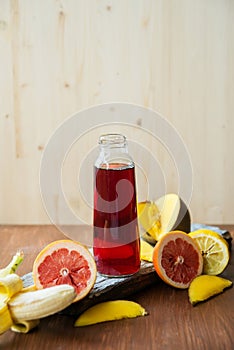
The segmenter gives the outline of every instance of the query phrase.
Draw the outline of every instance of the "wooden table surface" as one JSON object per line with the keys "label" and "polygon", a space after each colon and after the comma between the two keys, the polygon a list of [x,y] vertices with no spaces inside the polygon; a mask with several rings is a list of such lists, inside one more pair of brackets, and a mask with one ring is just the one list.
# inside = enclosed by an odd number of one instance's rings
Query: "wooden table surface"
{"label": "wooden table surface", "polygon": [[[177,290],[159,281],[152,286],[131,296],[127,299],[139,302],[149,312],[149,316],[109,322],[81,328],[73,327],[74,318],[68,316],[60,315],[54,315],[41,320],[39,327],[28,334],[19,334],[9,331],[0,336],[0,349],[32,350],[37,349],[49,350],[58,349],[76,349],[83,350],[96,349],[109,350],[113,349],[122,350],[140,349],[153,350],[169,349],[224,350],[234,349],[234,287],[204,303],[199,304],[194,307],[189,303],[187,290]],[[25,260],[18,270],[20,276],[31,271],[33,261],[40,250],[48,243],[54,240],[64,238],[64,235],[53,226],[0,226],[0,267],[5,266],[10,260],[12,256],[19,248],[25,252]],[[234,281],[234,259],[232,258],[229,265],[222,276]],[[220,227],[229,229],[234,239],[234,225]]]}

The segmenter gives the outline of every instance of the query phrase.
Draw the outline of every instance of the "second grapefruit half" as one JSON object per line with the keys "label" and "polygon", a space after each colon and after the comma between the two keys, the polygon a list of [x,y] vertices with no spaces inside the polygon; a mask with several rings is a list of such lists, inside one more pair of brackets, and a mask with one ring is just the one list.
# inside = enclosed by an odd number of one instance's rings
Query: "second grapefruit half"
{"label": "second grapefruit half", "polygon": [[156,245],[154,249],[153,256],[153,263],[156,271],[159,276],[163,281],[172,286],[183,289],[188,288],[191,282],[194,278],[202,273],[203,265],[203,259],[198,246],[194,240],[189,236],[185,233],[181,231],[172,231],[162,236]]}
{"label": "second grapefruit half", "polygon": [[96,265],[93,257],[87,248],[78,242],[70,240],[58,240],[49,244],[39,253],[34,262],[33,267],[33,277],[35,285],[39,289],[61,284],[67,284],[72,285],[75,289],[77,296],[74,301],[78,301],[86,296],[92,288],[95,282],[97,270],[96,269]]}

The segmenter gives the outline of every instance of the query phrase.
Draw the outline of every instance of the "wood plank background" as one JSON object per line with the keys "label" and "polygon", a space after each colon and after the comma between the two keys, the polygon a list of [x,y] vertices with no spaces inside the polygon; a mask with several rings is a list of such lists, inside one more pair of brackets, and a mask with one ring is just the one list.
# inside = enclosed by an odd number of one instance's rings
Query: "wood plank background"
{"label": "wood plank background", "polygon": [[[135,103],[156,110],[172,123],[186,144],[193,164],[194,185],[191,203],[192,220],[207,223],[233,223],[234,129],[234,0],[60,0],[0,0],[0,224],[35,224],[50,223],[42,203],[39,182],[40,161],[47,141],[54,131],[66,118],[82,109],[95,105],[114,101]],[[167,178],[168,188],[173,189],[173,175]],[[90,211],[84,211],[85,220],[90,221]],[[165,163],[163,155],[161,161]]]}

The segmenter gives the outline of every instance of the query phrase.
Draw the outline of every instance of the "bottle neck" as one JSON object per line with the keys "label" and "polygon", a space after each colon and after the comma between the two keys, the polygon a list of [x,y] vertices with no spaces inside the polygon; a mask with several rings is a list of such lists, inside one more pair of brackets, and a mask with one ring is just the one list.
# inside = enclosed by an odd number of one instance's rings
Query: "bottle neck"
{"label": "bottle neck", "polygon": [[128,152],[127,142],[125,136],[121,134],[105,134],[100,136],[99,141],[100,153],[98,158],[94,166],[108,168],[113,168],[113,165],[117,167],[120,165],[120,167],[125,167],[134,166],[133,161]]}
{"label": "bottle neck", "polygon": [[127,148],[127,143],[126,138],[124,135],[120,134],[116,134],[112,133],[114,134],[104,134],[99,137],[99,143],[100,149],[119,149],[119,148],[123,149]]}

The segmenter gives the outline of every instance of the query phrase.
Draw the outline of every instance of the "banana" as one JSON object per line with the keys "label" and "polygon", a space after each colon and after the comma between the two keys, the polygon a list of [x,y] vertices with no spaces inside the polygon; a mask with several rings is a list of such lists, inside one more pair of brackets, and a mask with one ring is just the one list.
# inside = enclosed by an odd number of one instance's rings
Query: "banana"
{"label": "banana", "polygon": [[8,305],[12,318],[14,322],[19,322],[22,320],[34,320],[42,318],[51,315],[60,311],[72,303],[76,296],[75,290],[72,286],[64,284],[65,285],[58,285],[44,289],[26,292],[21,292],[13,296],[8,303]]}
{"label": "banana", "polygon": [[27,333],[34,328],[37,327],[40,322],[40,320],[30,320],[28,321],[20,321],[20,323],[13,324],[11,327],[11,330],[15,332],[22,333]]}
{"label": "banana", "polygon": [[9,329],[10,329],[13,324],[13,322],[8,308],[6,304],[5,303],[1,303],[3,304],[0,304],[0,334],[2,334]]}
{"label": "banana", "polygon": [[144,316],[148,314],[146,310],[139,304],[135,302],[124,300],[116,300],[114,301],[109,301],[100,303],[90,308],[80,315],[76,321],[74,325],[77,327],[85,326],[103,322],[107,321],[118,320],[125,318],[132,318],[140,316]]}
{"label": "banana", "polygon": [[60,311],[71,304],[74,300],[76,296],[75,290],[72,286],[65,284],[39,290],[37,290],[35,285],[23,289],[23,283],[20,277],[15,272],[19,265],[23,260],[24,256],[22,252],[17,252],[8,265],[4,268],[0,270],[0,335],[9,329],[13,331],[23,333],[27,333],[39,324],[39,319],[51,315]]}
{"label": "banana", "polygon": [[18,275],[14,274],[9,274],[5,276],[0,278],[0,334],[4,333],[6,331],[13,325],[13,321],[10,313],[8,307],[7,303],[13,295],[17,293],[23,288],[23,284],[22,281]]}
{"label": "banana", "polygon": [[0,278],[0,301],[2,302],[6,302],[15,294],[22,290],[23,287],[23,283],[19,276],[16,274],[9,274],[4,277]]}
{"label": "banana", "polygon": [[23,292],[27,292],[35,290],[37,290],[36,285],[34,284],[32,285],[31,285],[27,287],[22,287],[24,288],[20,291]]}
{"label": "banana", "polygon": [[18,251],[13,257],[10,263],[4,268],[0,269],[0,277],[4,277],[10,274],[15,273],[16,270],[23,260],[24,258],[24,253],[22,251]]}

